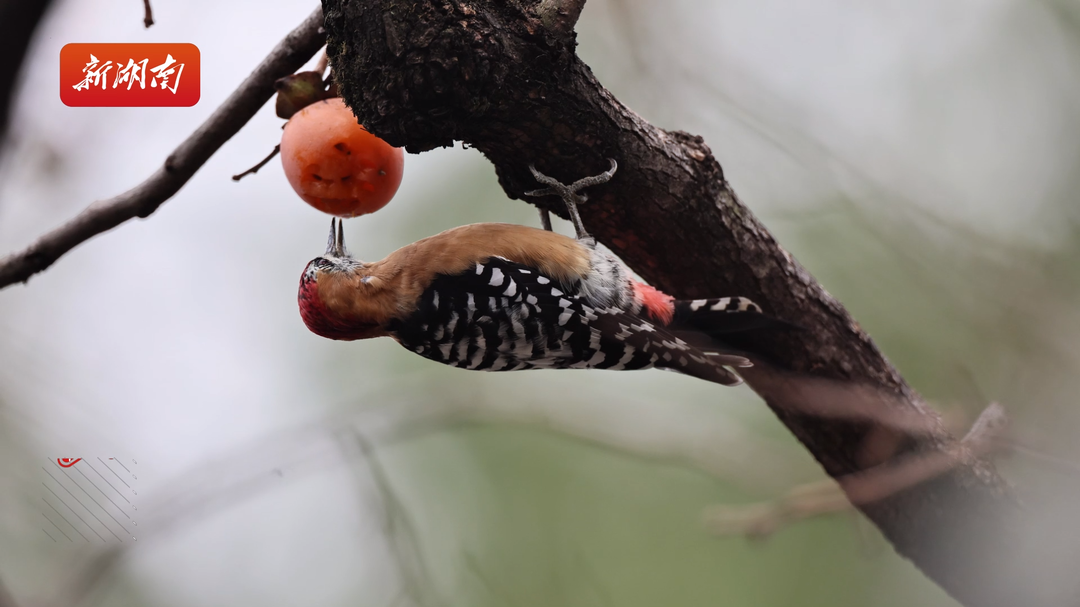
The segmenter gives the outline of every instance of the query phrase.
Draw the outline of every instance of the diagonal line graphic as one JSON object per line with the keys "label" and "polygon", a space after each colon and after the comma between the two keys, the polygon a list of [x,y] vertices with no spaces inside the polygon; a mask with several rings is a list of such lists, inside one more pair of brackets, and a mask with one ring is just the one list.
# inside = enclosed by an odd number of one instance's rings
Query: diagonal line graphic
{"label": "diagonal line graphic", "polygon": [[51,539],[55,542],[58,541],[50,535],[44,528],[41,528],[44,533]]}
{"label": "diagonal line graphic", "polygon": [[48,517],[43,512],[38,509],[39,513],[47,520],[63,535],[70,541],[73,541],[65,532]]}
{"label": "diagonal line graphic", "polygon": [[130,520],[130,516],[112,500],[112,498],[102,490],[88,477],[84,474],[78,466],[74,469],[81,474],[86,480],[114,505],[122,514]]}
{"label": "diagonal line graphic", "polygon": [[104,476],[85,460],[84,459],[84,463],[85,463],[112,488],[121,497],[130,504],[130,501],[110,482]]}
{"label": "diagonal line graphic", "polygon": [[[82,534],[80,530],[71,523],[68,519],[46,500],[42,497],[43,501],[61,517],[66,522],[78,533],[87,541],[89,542],[88,538],[83,534]],[[47,490],[49,488],[46,486]],[[61,499],[61,503],[63,503],[62,501]]]}
{"label": "diagonal line graphic", "polygon": [[[101,508],[103,512],[113,520],[126,534],[126,529],[123,524],[118,521],[111,513],[94,498],[80,485],[68,473],[58,466],[57,466],[66,477],[78,488],[92,501]],[[118,541],[120,539],[114,532],[113,535],[117,537]],[[108,528],[99,518],[98,520],[104,525]],[[110,532],[113,531],[109,528]],[[97,518],[96,515],[95,513],[95,518]]]}
{"label": "diagonal line graphic", "polygon": [[[46,485],[45,485],[47,489],[63,503],[70,510],[100,538],[103,542],[105,541],[103,537],[76,512],[57,494],[50,488]],[[61,483],[61,488],[68,492],[81,506],[89,512],[85,505],[84,505],[68,490]],[[60,484],[58,480],[53,477],[53,480]],[[48,472],[43,466],[42,469]],[[51,478],[53,475],[49,474]],[[91,512],[92,516],[94,514]],[[95,517],[96,519],[96,514]],[[100,523],[100,518],[99,521]]]}
{"label": "diagonal line graphic", "polygon": [[112,459],[123,468],[131,475],[131,471],[119,460],[114,458],[110,458]]}
{"label": "diagonal line graphic", "polygon": [[109,467],[107,463],[99,457],[96,458],[111,472],[123,483],[130,489],[130,485],[129,485],[110,467]]}

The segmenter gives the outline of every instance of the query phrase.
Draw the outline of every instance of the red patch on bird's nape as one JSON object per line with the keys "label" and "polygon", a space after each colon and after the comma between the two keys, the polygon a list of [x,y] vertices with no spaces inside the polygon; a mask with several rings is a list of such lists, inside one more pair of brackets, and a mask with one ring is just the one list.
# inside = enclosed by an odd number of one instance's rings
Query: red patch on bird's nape
{"label": "red patch on bird's nape", "polygon": [[673,297],[664,293],[653,287],[636,281],[632,281],[635,299],[640,303],[652,318],[665,325],[669,324],[673,319],[675,310]]}

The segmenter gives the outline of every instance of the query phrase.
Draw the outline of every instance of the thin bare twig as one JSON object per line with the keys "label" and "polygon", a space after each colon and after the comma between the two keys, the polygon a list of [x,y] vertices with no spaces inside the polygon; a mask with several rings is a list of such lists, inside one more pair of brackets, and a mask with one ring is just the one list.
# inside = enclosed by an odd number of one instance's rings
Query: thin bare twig
{"label": "thin bare twig", "polygon": [[143,0],[144,6],[144,27],[147,28],[151,27],[154,23],[153,15],[150,0]]}
{"label": "thin bare twig", "polygon": [[250,174],[254,174],[273,159],[280,151],[280,144],[274,146],[274,148],[271,153],[258,163],[252,167],[239,174],[233,175],[231,180],[238,181]]}
{"label": "thin bare twig", "polygon": [[25,282],[33,275],[47,268],[64,254],[88,239],[136,217],[145,218],[176,193],[219,148],[243,127],[274,94],[274,81],[293,73],[311,58],[325,42],[325,34],[322,29],[323,15],[319,7],[279,43],[263,61],[206,121],[193,133],[165,160],[164,165],[140,185],[116,197],[93,203],[69,222],[43,236],[24,250],[0,260],[0,288],[19,282]]}

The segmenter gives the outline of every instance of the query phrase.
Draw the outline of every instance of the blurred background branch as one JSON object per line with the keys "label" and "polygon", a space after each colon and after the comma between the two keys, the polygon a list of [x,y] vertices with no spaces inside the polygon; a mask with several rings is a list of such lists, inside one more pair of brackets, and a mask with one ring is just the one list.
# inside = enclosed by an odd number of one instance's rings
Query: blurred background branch
{"label": "blurred background branch", "polygon": [[756,539],[764,539],[783,527],[811,517],[853,511],[854,507],[838,483],[830,479],[797,486],[779,498],[747,505],[718,505],[708,508],[703,515],[704,524],[710,532],[720,536],[745,536]]}
{"label": "blurred background branch", "polygon": [[[758,440],[729,440],[704,450],[684,435],[659,432],[630,433],[602,425],[589,412],[541,401],[522,400],[509,407],[499,401],[450,399],[443,402],[400,407],[379,407],[312,426],[279,432],[236,447],[231,452],[198,464],[161,484],[168,489],[144,506],[143,531],[137,544],[96,549],[65,573],[66,583],[57,585],[58,593],[48,604],[58,607],[90,604],[115,575],[117,567],[137,552],[150,550],[170,535],[177,535],[220,510],[235,508],[263,493],[276,491],[283,481],[295,483],[333,467],[347,465],[362,496],[372,490],[382,514],[382,533],[392,557],[401,589],[394,595],[414,605],[443,605],[425,556],[418,530],[376,451],[443,434],[457,434],[476,428],[508,426],[529,427],[587,442],[621,457],[636,458],[662,466],[695,468],[724,481],[757,488],[780,482],[785,475],[774,468],[779,464],[797,467],[793,461],[781,462],[783,449],[764,450]],[[481,583],[492,584],[484,575],[476,558],[466,553],[467,564]],[[753,466],[736,465],[749,456]],[[268,462],[262,454],[275,454]]]}
{"label": "blurred background branch", "polygon": [[712,532],[721,535],[739,534],[754,537],[764,537],[773,533],[782,526],[810,517],[850,510],[854,507],[869,505],[911,488],[956,466],[968,463],[971,459],[985,456],[1001,436],[1007,422],[1003,409],[996,403],[992,403],[979,416],[963,439],[948,451],[909,456],[899,461],[886,460],[875,467],[850,476],[828,481],[820,481],[797,486],[778,499],[748,506],[716,506],[706,513],[705,522]]}
{"label": "blurred background branch", "polygon": [[[165,535],[177,534],[220,509],[234,507],[262,493],[274,490],[282,478],[294,482],[333,466],[347,465],[362,495],[373,489],[381,513],[383,534],[395,564],[400,587],[396,596],[416,605],[444,604],[424,555],[420,533],[376,452],[442,434],[459,434],[471,428],[517,425],[585,441],[621,457],[637,458],[661,466],[694,468],[723,481],[750,488],[762,488],[761,479],[779,480],[783,475],[753,453],[762,447],[759,440],[728,440],[704,452],[684,435],[665,436],[662,432],[628,434],[604,425],[587,412],[540,401],[522,400],[510,406],[494,400],[447,401],[403,407],[381,407],[309,427],[282,432],[239,447],[215,460],[203,462],[164,484],[169,488],[151,507],[158,517],[151,519],[155,532],[143,536],[138,547],[104,549],[85,560],[63,595],[52,602],[57,606],[82,604],[95,595],[130,551],[149,549]],[[714,506],[706,511],[703,524],[714,534],[765,537],[785,525],[807,518],[854,509],[841,484],[864,505],[884,499],[961,462],[969,454],[957,449],[946,459],[936,453],[911,461],[885,462],[878,468],[838,482],[828,479],[798,485],[777,500],[749,505]],[[1002,429],[1002,411],[992,404],[973,425],[963,446],[981,456]],[[466,566],[496,597],[502,593],[485,574],[474,556],[465,551]],[[272,461],[260,461],[251,454],[275,453]],[[775,450],[761,453],[766,457],[784,457]],[[735,466],[732,461],[749,459],[750,465]]]}

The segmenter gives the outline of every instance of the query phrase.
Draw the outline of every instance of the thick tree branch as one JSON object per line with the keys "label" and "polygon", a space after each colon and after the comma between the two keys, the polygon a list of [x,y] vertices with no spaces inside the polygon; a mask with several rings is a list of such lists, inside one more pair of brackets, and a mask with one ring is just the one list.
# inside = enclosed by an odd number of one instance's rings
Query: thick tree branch
{"label": "thick tree branch", "polygon": [[[611,182],[590,191],[590,202],[580,209],[588,230],[644,277],[679,298],[743,295],[755,299],[770,313],[805,330],[780,332],[756,346],[768,354],[743,376],[834,479],[847,478],[891,460],[965,450],[943,428],[940,419],[906,383],[847,312],[780,245],[740,201],[701,137],[654,127],[617,101],[574,53],[574,37],[553,24],[547,1],[324,0],[329,54],[340,92],[367,128],[394,145],[418,152],[461,141],[480,150],[495,166],[501,185],[513,199],[538,186],[526,168],[531,165],[566,182],[607,169],[607,158],[617,159],[621,170]],[[854,501],[896,547],[949,592],[971,607],[1048,604],[1042,597],[1080,598],[1076,579],[1059,580],[1060,588],[1038,592],[1022,583],[1028,565],[1021,555],[1020,508],[991,465],[969,454],[939,475],[873,501]],[[565,217],[554,197],[528,200]]]}
{"label": "thick tree branch", "polygon": [[182,143],[165,161],[164,165],[140,185],[114,198],[93,203],[71,221],[43,236],[25,250],[0,260],[0,288],[29,279],[32,275],[45,269],[65,253],[93,236],[109,230],[132,218],[149,216],[163,203],[176,193],[217,150],[246,124],[275,93],[274,81],[301,68],[324,44],[325,34],[322,29],[322,9],[317,9],[278,44],[264,60],[205,122]]}

